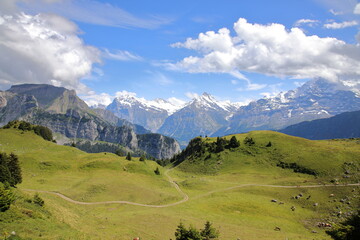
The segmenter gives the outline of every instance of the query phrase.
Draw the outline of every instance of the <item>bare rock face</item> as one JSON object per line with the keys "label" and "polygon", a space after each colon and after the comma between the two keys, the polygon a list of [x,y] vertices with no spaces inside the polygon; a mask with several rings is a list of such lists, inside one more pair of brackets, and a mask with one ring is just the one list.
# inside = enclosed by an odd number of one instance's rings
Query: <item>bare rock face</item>
{"label": "bare rock face", "polygon": [[145,151],[159,159],[166,159],[170,158],[176,154],[180,152],[180,146],[177,141],[176,141],[172,138],[164,136],[160,134],[146,134],[142,135],[138,135],[138,140],[139,148]]}
{"label": "bare rock face", "polygon": [[[68,138],[87,139],[93,141],[103,141],[122,145],[132,150],[144,150],[149,154],[156,158],[171,157],[171,153],[176,153],[179,149],[177,142],[173,139],[162,136],[156,138],[145,136],[148,134],[137,135],[135,131],[137,130],[143,133],[147,133],[147,130],[139,126],[137,127],[130,123],[112,116],[111,122],[109,118],[105,119],[87,106],[86,103],[77,97],[75,91],[71,91],[64,88],[59,88],[48,85],[25,84],[11,87],[10,91],[0,92],[0,124],[3,125],[12,120],[19,119],[27,121],[31,123],[45,126],[49,128],[53,131],[62,134]],[[141,139],[141,145],[139,145],[139,135]]]}
{"label": "bare rock face", "polygon": [[4,125],[8,122],[12,120],[20,118],[25,115],[38,108],[38,104],[36,99],[33,96],[29,95],[18,95],[6,92],[1,92],[0,95],[1,102],[0,107],[0,126]]}
{"label": "bare rock face", "polygon": [[341,113],[360,110],[360,97],[357,92],[339,83],[335,83],[324,79],[315,79],[306,83],[302,86],[294,90],[279,94],[275,97],[261,99],[250,103],[249,105],[240,107],[236,112],[229,120],[229,124],[215,133],[214,136],[235,133],[245,132],[253,130],[278,130],[300,122],[332,117]]}
{"label": "bare rock face", "polygon": [[7,105],[7,101],[5,95],[7,93],[3,92],[0,92],[0,108],[2,108],[6,106]]}

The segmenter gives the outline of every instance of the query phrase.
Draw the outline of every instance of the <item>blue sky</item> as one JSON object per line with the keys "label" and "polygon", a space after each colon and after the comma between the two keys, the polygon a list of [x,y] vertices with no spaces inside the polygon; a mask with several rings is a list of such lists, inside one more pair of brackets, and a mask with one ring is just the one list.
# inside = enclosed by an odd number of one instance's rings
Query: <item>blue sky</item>
{"label": "blue sky", "polygon": [[[90,103],[108,103],[120,91],[136,92],[137,96],[152,99],[156,98],[189,100],[189,97],[206,92],[210,93],[220,99],[241,102],[295,88],[309,79],[316,77],[324,77],[336,81],[350,81],[354,87],[359,87],[360,58],[359,42],[360,6],[356,0],[303,0],[299,1],[279,0],[241,0],[154,1],[140,0],[126,1],[96,0],[4,0],[0,5],[0,31],[14,31],[6,35],[8,39],[0,41],[0,49],[7,57],[0,57],[0,87],[5,91],[11,84],[26,83],[48,83],[75,89]],[[10,65],[8,60],[19,64],[23,72]],[[24,45],[29,48],[25,52]],[[10,20],[7,16],[13,16]]]}

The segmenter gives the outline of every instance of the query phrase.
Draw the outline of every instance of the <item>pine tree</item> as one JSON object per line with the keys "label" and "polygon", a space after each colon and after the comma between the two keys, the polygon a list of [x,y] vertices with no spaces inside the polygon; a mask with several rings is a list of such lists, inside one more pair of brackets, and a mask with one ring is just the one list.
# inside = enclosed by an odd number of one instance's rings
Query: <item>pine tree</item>
{"label": "pine tree", "polygon": [[220,152],[224,151],[224,140],[222,138],[218,137],[217,136],[216,147],[215,152],[219,153]]}
{"label": "pine tree", "polygon": [[146,159],[145,155],[141,155],[141,156],[139,160],[140,161],[145,161]]}
{"label": "pine tree", "polygon": [[11,153],[9,156],[5,153],[0,153],[0,182],[4,183],[6,182],[10,184],[11,186],[15,186],[17,184],[22,182],[21,167],[20,169],[18,158],[15,154]]}
{"label": "pine tree", "polygon": [[255,141],[250,137],[245,137],[244,142],[244,144],[250,146],[255,144]]}
{"label": "pine tree", "polygon": [[115,154],[119,156],[123,156],[123,151],[122,153],[121,149],[117,149],[115,152]]}
{"label": "pine tree", "polygon": [[7,165],[3,164],[0,163],[0,183],[4,183],[6,182],[8,183],[12,181],[12,179],[11,174]]}
{"label": "pine tree", "polygon": [[129,151],[126,157],[126,161],[127,160],[131,161],[132,159],[130,152]]}
{"label": "pine tree", "polygon": [[187,233],[188,232],[183,223],[181,221],[177,228],[175,232],[175,234],[176,240],[188,240]]}
{"label": "pine tree", "polygon": [[229,148],[236,148],[240,146],[240,142],[237,140],[236,136],[234,136],[230,139],[229,146],[228,144]]}
{"label": "pine tree", "polygon": [[10,185],[14,186],[22,182],[22,178],[21,169],[19,163],[18,157],[15,154],[11,153],[9,157],[8,167],[11,174],[12,180],[12,184]]}
{"label": "pine tree", "polygon": [[200,233],[196,228],[191,225],[187,233],[187,239],[196,240],[201,240],[203,239]]}
{"label": "pine tree", "polygon": [[216,239],[219,237],[219,231],[215,229],[209,221],[208,220],[205,224],[204,228],[200,233],[202,237],[203,240],[207,240]]}
{"label": "pine tree", "polygon": [[0,212],[3,212],[9,209],[11,204],[15,201],[15,197],[13,193],[10,188],[6,187],[3,183],[0,182]]}

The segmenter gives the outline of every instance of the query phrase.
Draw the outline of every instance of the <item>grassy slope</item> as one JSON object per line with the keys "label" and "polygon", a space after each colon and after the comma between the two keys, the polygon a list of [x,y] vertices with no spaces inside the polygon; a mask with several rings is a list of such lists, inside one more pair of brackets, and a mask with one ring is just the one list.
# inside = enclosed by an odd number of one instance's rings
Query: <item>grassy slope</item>
{"label": "grassy slope", "polygon": [[[65,239],[128,239],[137,236],[147,239],[174,239],[173,233],[181,218],[185,224],[192,224],[200,228],[206,220],[211,220],[221,233],[221,239],[330,239],[322,230],[314,226],[320,219],[333,218],[328,214],[338,211],[337,207],[346,212],[355,206],[359,191],[352,192],[353,187],[332,187],[316,189],[286,189],[262,187],[246,187],[225,191],[220,190],[245,183],[296,185],[324,182],[336,177],[344,181],[341,177],[343,172],[342,165],[344,161],[360,162],[359,144],[355,142],[333,141],[309,141],[271,132],[264,131],[249,133],[257,143],[255,147],[243,147],[234,151],[226,151],[209,159],[210,167],[214,167],[213,174],[197,174],[193,169],[198,167],[186,161],[170,173],[191,199],[186,203],[167,208],[149,208],[117,204],[84,206],[73,204],[50,194],[40,194],[45,200],[45,209],[40,209],[20,200],[8,211],[17,212],[23,219],[9,223],[0,223],[0,229],[9,232],[16,230],[21,236],[38,238],[39,234],[48,239],[57,239],[61,236]],[[142,163],[137,161],[129,162],[112,154],[87,154],[74,148],[60,146],[47,142],[32,134],[11,130],[0,130],[0,151],[13,152],[19,155],[23,169],[24,181],[18,189],[30,188],[44,190],[58,191],[76,200],[87,201],[125,200],[151,204],[162,204],[178,201],[181,197],[166,180],[164,176],[154,176],[153,171],[157,164],[149,161]],[[316,179],[312,176],[295,173],[291,170],[276,167],[274,156],[282,155],[282,161],[298,161],[321,172],[321,176]],[[31,207],[37,212],[46,211],[41,218],[32,218],[21,212]],[[301,192],[306,196],[312,195],[309,200],[301,200],[290,199]],[[346,196],[351,197],[349,206],[338,201]],[[270,199],[278,199],[286,204],[271,203]],[[274,144],[271,148],[263,148],[269,140]],[[329,193],[335,193],[336,203],[329,197]],[[236,135],[241,141],[247,135]],[[357,181],[354,174],[348,181]],[[276,226],[281,227],[281,231],[273,231]],[[297,207],[294,212],[290,210],[291,205]],[[315,202],[319,203],[318,207],[312,206]],[[204,163],[203,167],[207,168],[209,163]],[[318,233],[310,233],[315,229]],[[209,142],[216,140],[208,138]]]}

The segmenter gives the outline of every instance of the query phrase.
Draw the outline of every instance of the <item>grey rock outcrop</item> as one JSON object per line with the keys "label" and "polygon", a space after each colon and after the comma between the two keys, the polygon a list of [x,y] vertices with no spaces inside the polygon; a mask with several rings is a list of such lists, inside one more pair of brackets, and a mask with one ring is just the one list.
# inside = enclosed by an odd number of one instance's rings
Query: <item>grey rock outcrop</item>
{"label": "grey rock outcrop", "polygon": [[[166,138],[168,144],[163,143],[165,137],[154,138],[145,136],[148,131],[140,126],[136,126],[124,120],[121,120],[107,112],[97,113],[100,112],[89,108],[82,100],[78,98],[75,92],[69,90],[48,85],[25,84],[12,87],[9,91],[4,92],[0,92],[0,124],[3,125],[12,120],[19,119],[27,121],[31,123],[45,126],[58,133],[62,134],[68,138],[87,139],[93,141],[105,141],[122,145],[133,150],[144,150],[155,158],[170,157],[179,151],[179,145],[173,138]],[[141,135],[137,135],[136,130],[140,133],[146,133]],[[142,139],[140,145],[138,137]],[[140,148],[146,146],[146,150]],[[150,148],[154,145],[154,149]]]}

